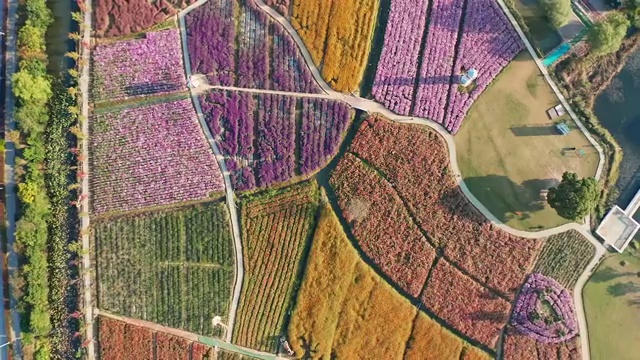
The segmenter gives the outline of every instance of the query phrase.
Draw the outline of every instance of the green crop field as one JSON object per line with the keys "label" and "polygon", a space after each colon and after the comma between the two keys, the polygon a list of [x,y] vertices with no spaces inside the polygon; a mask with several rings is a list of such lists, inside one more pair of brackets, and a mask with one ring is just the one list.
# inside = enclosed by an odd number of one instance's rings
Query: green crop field
{"label": "green crop field", "polygon": [[285,315],[293,299],[296,278],[301,272],[301,261],[305,245],[309,242],[315,226],[315,219],[318,206],[319,192],[316,183],[306,183],[299,186],[295,186],[275,195],[268,193],[262,196],[245,198],[241,202],[241,216],[245,275],[233,335],[233,342],[239,345],[270,352],[276,352],[279,335],[284,333]]}
{"label": "green crop field", "polygon": [[595,246],[592,244],[578,232],[574,230],[571,230],[566,232],[552,236],[545,240],[545,244],[537,260],[533,271],[555,279],[569,290],[572,290],[578,278],[595,254]]}
{"label": "green crop field", "polygon": [[226,320],[234,277],[234,253],[227,210],[223,201],[166,211],[146,213],[103,220],[93,223],[92,233],[97,269],[98,291],[98,308],[124,316],[142,319],[168,326],[187,330],[204,335],[220,336],[220,328],[212,329],[211,318],[218,315]]}

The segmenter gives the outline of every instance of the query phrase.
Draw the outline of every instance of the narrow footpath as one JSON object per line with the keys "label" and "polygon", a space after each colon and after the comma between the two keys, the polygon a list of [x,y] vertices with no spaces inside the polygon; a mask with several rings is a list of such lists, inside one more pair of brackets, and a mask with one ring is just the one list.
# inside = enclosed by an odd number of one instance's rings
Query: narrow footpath
{"label": "narrow footpath", "polygon": [[[80,212],[82,250],[82,270],[84,313],[86,346],[87,354],[86,359],[91,360],[95,359],[94,323],[91,276],[90,246],[89,231],[89,196],[84,196],[81,201]],[[90,46],[84,46],[81,44],[79,48],[84,65],[82,68],[80,79],[81,109],[81,115],[84,119],[81,124],[82,128],[83,137],[81,141],[81,149],[83,158],[81,171],[86,175],[82,178],[81,187],[82,195],[89,195],[89,140],[89,80]],[[82,32],[82,43],[89,45],[91,40],[92,13],[91,0],[87,4],[87,10],[84,14],[84,22]]]}
{"label": "narrow footpath", "polygon": [[[190,92],[200,126],[216,158],[223,176],[225,187],[227,207],[229,211],[235,250],[235,262],[236,266],[234,287],[232,300],[229,309],[227,324],[226,341],[231,343],[237,310],[244,277],[244,263],[240,229],[239,222],[238,209],[235,203],[235,194],[231,184],[230,173],[226,167],[223,155],[219,148],[215,138],[212,135],[205,121],[196,91]],[[186,30],[184,17],[193,9],[207,1],[208,0],[200,0],[181,11],[178,15],[182,43],[184,68],[187,78],[190,78],[192,74],[190,64],[189,55],[187,47]]]}

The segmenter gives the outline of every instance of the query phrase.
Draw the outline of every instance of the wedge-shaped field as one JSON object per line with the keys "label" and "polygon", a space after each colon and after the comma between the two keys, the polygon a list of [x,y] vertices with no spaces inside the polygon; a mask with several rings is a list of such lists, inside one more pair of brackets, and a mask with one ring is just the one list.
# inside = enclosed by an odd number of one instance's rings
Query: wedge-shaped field
{"label": "wedge-shaped field", "polygon": [[211,85],[231,86],[294,92],[313,93],[321,92],[294,41],[281,25],[273,20],[256,5],[253,0],[221,0],[204,2],[185,17],[187,41],[191,70],[195,74],[205,74]]}
{"label": "wedge-shaped field", "polygon": [[347,153],[341,160],[330,180],[331,185],[335,191],[344,217],[350,225],[351,230],[357,240],[357,244],[368,258],[380,268],[382,272],[411,296],[416,297],[420,294],[436,254],[435,250],[427,241],[413,222],[403,204],[396,194],[392,186],[388,183],[373,170],[352,154]]}
{"label": "wedge-shaped field", "polygon": [[579,337],[575,337],[567,342],[555,343],[547,343],[539,342],[532,338],[522,334],[513,328],[509,326],[506,331],[506,335],[503,345],[503,355],[505,360],[577,360],[582,359]]}
{"label": "wedge-shaped field", "polygon": [[596,250],[594,245],[578,232],[574,230],[551,236],[545,240],[545,243],[536,262],[533,272],[539,273],[556,280],[565,287],[572,290],[578,278],[582,273],[593,258]]}
{"label": "wedge-shaped field", "polygon": [[[495,0],[424,0],[418,1],[392,0],[384,40],[384,46],[378,64],[372,92],[374,98],[396,113],[403,115],[414,115],[428,118],[440,123],[452,133],[456,133],[473,102],[484,90],[493,79],[524,47],[522,42]],[[477,77],[465,89],[460,85],[460,76],[471,69],[477,70]]]}
{"label": "wedge-shaped field", "polygon": [[439,360],[459,360],[462,352],[484,354],[480,359],[489,359],[485,354],[466,344],[450,332],[421,312],[399,294],[359,258],[358,252],[349,242],[336,216],[329,205],[325,205],[315,232],[304,277],[288,330],[288,338],[297,356],[316,359],[333,357],[342,358],[399,359],[404,359]]}
{"label": "wedge-shaped field", "polygon": [[221,192],[224,186],[222,176],[215,158],[197,121],[195,112],[189,99],[93,114],[90,120],[90,149],[91,173],[90,180],[92,212],[96,214],[118,211],[126,211],[148,207],[207,198],[213,193]]}
{"label": "wedge-shaped field", "polygon": [[93,2],[95,9],[95,37],[114,37],[133,34],[150,28],[166,20],[180,10],[195,2],[197,0],[168,0],[158,1],[136,0],[97,0]]}
{"label": "wedge-shaped field", "polygon": [[461,192],[454,177],[449,172],[449,156],[445,143],[437,133],[425,127],[395,123],[381,118],[371,117],[363,123],[350,149],[379,172],[393,187],[419,225],[433,243],[443,251],[444,257],[482,284],[510,298],[514,296],[527,273],[532,267],[541,245],[540,240],[518,238],[495,227],[477,210]]}
{"label": "wedge-shaped field", "polygon": [[124,316],[155,322],[170,327],[183,329],[203,335],[220,335],[220,328],[212,328],[211,320],[213,316],[227,317],[234,275],[234,255],[228,213],[223,201],[157,212],[125,216],[92,222],[92,240],[95,247],[98,287],[98,308]]}
{"label": "wedge-shaped field", "polygon": [[[316,66],[320,69],[323,79],[334,89],[341,92],[351,92],[357,90],[362,79],[367,62],[377,16],[379,4],[379,0],[329,0],[325,1],[309,0],[292,0],[291,22],[293,27],[297,31],[310,53]],[[282,5],[274,4],[273,8],[280,9]]]}
{"label": "wedge-shaped field", "polygon": [[251,94],[247,92],[221,91],[214,91],[200,97],[200,102],[205,119],[212,133],[220,138],[220,147],[226,159],[226,164],[231,176],[234,189],[241,190],[251,190],[257,187],[264,187],[289,181],[299,176],[305,177],[322,168],[336,153],[350,123],[354,116],[346,103],[326,99],[306,98],[269,94]]}
{"label": "wedge-shaped field", "polygon": [[318,205],[319,191],[315,183],[304,183],[285,190],[275,195],[269,193],[256,197],[247,197],[241,201],[241,217],[244,263],[244,280],[233,335],[233,342],[239,345],[270,352],[277,352],[279,336],[285,332],[284,325],[285,316],[293,300],[295,282],[301,270],[303,251],[313,232]]}
{"label": "wedge-shaped field", "polygon": [[101,359],[115,359],[119,360],[130,359],[153,359],[154,349],[153,332],[148,329],[105,317],[98,317],[99,350]]}
{"label": "wedge-shaped field", "polygon": [[439,317],[466,335],[480,342],[490,348],[495,348],[501,331],[509,317],[510,304],[506,301],[463,274],[447,262],[441,259],[433,270],[422,297],[424,304]]}
{"label": "wedge-shaped field", "polygon": [[91,98],[95,102],[120,100],[126,98],[163,94],[186,90],[186,80],[184,70],[180,34],[178,29],[168,29],[162,31],[145,33],[142,38],[137,38],[115,42],[108,42],[97,45],[91,53],[92,57]]}

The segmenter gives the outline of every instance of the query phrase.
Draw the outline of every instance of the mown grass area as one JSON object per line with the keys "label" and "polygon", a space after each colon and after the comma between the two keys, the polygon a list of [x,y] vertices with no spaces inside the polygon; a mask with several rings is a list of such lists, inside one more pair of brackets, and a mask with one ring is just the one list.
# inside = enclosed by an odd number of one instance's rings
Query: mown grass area
{"label": "mown grass area", "polygon": [[428,360],[489,359],[488,355],[466,343],[425,314],[417,311],[414,305],[397,292],[365,262],[361,260],[357,251],[348,240],[331,206],[327,205],[323,208],[313,240],[304,277],[288,330],[288,338],[297,358],[380,359],[398,359],[402,358]]}
{"label": "mown grass area", "polygon": [[523,52],[514,59],[475,102],[455,139],[458,164],[465,182],[471,191],[497,218],[516,229],[533,230],[555,227],[567,223],[541,199],[541,191],[557,184],[565,171],[575,172],[580,176],[594,176],[599,158],[596,150],[567,115],[554,119],[566,121],[572,131],[566,136],[559,135],[545,111],[560,103],[544,79],[532,58],[527,52]]}
{"label": "mown grass area", "polygon": [[522,17],[536,46],[545,54],[549,52],[562,43],[562,38],[553,25],[547,20],[538,0],[512,0],[513,4],[515,8]]}
{"label": "mown grass area", "polygon": [[585,286],[583,293],[584,305],[586,313],[591,356],[591,359],[603,359],[632,360],[638,358],[638,344],[640,344],[640,256],[628,250],[625,254],[619,254],[611,256],[604,260]]}

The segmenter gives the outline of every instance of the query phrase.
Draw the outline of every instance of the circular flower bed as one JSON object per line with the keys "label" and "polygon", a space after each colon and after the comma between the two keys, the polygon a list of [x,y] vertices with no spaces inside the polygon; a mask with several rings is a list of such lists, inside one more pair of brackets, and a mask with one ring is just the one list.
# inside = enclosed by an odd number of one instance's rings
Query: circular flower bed
{"label": "circular flower bed", "polygon": [[570,294],[556,280],[535,273],[530,275],[521,290],[516,303],[511,322],[514,327],[522,333],[544,343],[556,343],[565,341],[575,336],[578,331],[573,304]]}

